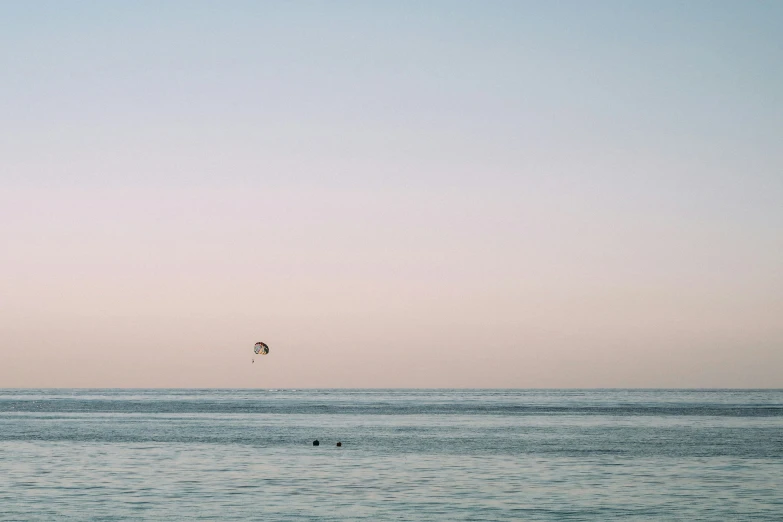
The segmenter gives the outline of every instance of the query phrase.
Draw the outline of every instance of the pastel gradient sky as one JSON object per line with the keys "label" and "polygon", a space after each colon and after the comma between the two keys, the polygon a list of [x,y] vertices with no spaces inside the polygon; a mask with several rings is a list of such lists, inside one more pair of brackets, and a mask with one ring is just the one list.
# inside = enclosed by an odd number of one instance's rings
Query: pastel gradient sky
{"label": "pastel gradient sky", "polygon": [[[0,2],[0,387],[783,387],[783,1],[527,2],[394,1],[386,2],[90,2]],[[267,341],[272,354],[251,364],[254,341]]]}

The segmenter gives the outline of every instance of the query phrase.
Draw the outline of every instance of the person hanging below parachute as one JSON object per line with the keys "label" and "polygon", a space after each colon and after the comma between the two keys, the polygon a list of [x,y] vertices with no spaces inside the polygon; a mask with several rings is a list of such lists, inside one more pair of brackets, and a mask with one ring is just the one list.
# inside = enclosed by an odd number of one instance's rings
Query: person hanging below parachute
{"label": "person hanging below parachute", "polygon": [[[267,355],[269,352],[269,346],[266,344],[262,342],[257,342],[254,346],[254,353],[257,355]],[[254,357],[252,361],[254,364]]]}

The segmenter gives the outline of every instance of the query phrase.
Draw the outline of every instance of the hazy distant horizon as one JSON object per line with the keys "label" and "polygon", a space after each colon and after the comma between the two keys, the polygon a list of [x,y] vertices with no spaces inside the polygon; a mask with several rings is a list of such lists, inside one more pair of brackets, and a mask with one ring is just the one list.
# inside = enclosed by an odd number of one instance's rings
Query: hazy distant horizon
{"label": "hazy distant horizon", "polygon": [[[783,3],[703,2],[433,2],[227,3],[189,2],[75,2],[5,2],[0,9],[0,256],[0,388],[512,388],[516,389],[681,388],[783,388],[783,31]],[[251,362],[254,342],[268,342],[272,352]]]}
{"label": "hazy distant horizon", "polygon": [[625,390],[632,391],[702,391],[706,392],[735,391],[742,392],[765,391],[783,391],[783,388],[660,388],[479,388],[475,387],[435,388],[404,388],[400,387],[384,388],[375,388],[371,387],[359,388],[338,387],[326,388],[269,388],[256,386],[243,388],[203,387],[178,388],[162,387],[147,388],[137,387],[110,388],[74,387],[37,388],[33,387],[0,388],[7,391],[12,390],[50,390],[59,391],[74,390],[79,391],[102,390],[120,390],[159,391],[174,390],[193,391],[198,390],[221,391],[327,391],[331,390],[350,391],[360,391],[364,390],[381,391],[385,390],[394,391],[443,391],[452,390],[501,391],[505,390],[516,391],[609,391],[621,391]]}

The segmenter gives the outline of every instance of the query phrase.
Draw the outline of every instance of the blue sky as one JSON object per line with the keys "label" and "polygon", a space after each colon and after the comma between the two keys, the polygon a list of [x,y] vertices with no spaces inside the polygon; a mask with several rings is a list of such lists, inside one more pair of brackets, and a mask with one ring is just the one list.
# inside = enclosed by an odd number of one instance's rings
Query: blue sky
{"label": "blue sky", "polygon": [[[175,330],[205,340],[197,367],[224,364],[235,355],[214,347],[251,344],[270,331],[270,346],[288,345],[289,367],[316,356],[320,337],[331,334],[357,369],[282,373],[276,385],[527,386],[783,385],[770,369],[781,364],[783,296],[783,103],[783,4],[775,2],[5,2],[0,7],[0,210],[5,289],[0,328],[11,342],[19,385],[100,384],[93,375],[33,377],[42,360],[29,350],[43,330],[57,329],[77,354],[98,352],[104,335],[89,330],[124,332],[133,318],[144,331],[137,367],[107,379],[107,385],[227,385],[233,377],[229,365],[218,378],[193,369],[193,380],[177,380]],[[377,369],[387,364],[389,326],[406,340],[418,369],[400,367],[396,380]],[[456,338],[487,344],[477,372],[474,363],[444,360]],[[51,290],[62,299],[42,307],[39,295]],[[275,295],[277,307],[253,301],[259,295]]]}

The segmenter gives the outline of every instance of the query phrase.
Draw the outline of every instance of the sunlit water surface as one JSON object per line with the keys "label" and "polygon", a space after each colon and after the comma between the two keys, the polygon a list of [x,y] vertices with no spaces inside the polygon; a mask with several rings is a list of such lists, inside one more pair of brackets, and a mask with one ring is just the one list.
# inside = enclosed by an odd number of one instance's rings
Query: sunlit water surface
{"label": "sunlit water surface", "polygon": [[783,520],[783,391],[573,390],[0,390],[0,520],[100,519],[191,520],[611,520]]}

